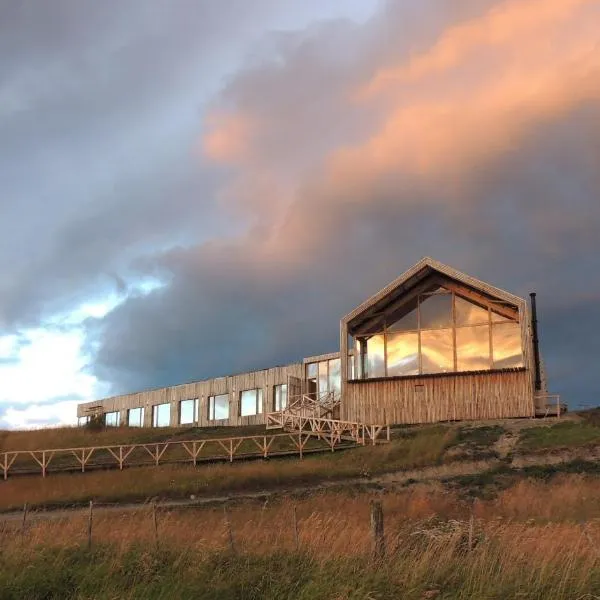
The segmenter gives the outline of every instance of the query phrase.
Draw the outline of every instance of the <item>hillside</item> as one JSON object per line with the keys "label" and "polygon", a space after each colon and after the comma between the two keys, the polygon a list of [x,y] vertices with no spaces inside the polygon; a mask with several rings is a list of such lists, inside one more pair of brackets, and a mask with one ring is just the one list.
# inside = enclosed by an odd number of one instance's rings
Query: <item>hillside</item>
{"label": "hillside", "polygon": [[[1,537],[0,598],[361,598],[590,598],[600,593],[600,478],[600,411],[589,411],[544,421],[518,420],[393,428],[390,443],[289,459],[201,465],[175,465],[40,476],[17,476],[0,483]],[[27,433],[2,432],[0,450],[49,445],[132,442],[132,435],[149,443],[183,435],[200,437],[210,432],[198,430],[113,430],[101,433],[69,429]],[[370,504],[373,499],[382,501],[385,525],[385,559],[373,559],[369,518]],[[88,500],[94,500],[93,532],[89,535]],[[19,511],[25,502],[29,505],[25,525]]]}

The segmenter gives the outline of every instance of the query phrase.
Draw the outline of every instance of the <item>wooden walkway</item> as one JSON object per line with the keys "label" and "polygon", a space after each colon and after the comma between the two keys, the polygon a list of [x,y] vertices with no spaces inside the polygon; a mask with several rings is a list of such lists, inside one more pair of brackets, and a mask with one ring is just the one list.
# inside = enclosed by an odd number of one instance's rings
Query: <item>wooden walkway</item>
{"label": "wooden walkway", "polygon": [[0,452],[0,471],[5,481],[10,474],[38,474],[44,477],[50,472],[79,471],[83,473],[86,469],[99,468],[108,469],[135,466],[156,466],[169,463],[189,463],[196,465],[202,462],[227,461],[232,462],[237,459],[262,458],[290,455],[298,455],[301,459],[304,454],[328,450],[333,451],[340,446],[349,447],[348,441],[359,443],[361,441],[338,436],[330,436],[318,431],[300,431],[225,438],[212,438],[183,441],[170,441],[166,442],[36,450],[8,451]]}

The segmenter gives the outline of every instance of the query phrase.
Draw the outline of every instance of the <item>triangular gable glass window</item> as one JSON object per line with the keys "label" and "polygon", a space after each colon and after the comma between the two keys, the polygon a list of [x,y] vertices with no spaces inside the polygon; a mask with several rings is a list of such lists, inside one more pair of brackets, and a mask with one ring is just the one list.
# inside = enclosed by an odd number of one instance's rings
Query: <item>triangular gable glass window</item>
{"label": "triangular gable glass window", "polygon": [[417,309],[415,308],[400,318],[390,323],[389,320],[387,327],[388,331],[412,331],[417,330],[418,326],[418,316]]}
{"label": "triangular gable glass window", "polygon": [[420,313],[420,329],[426,329],[450,328],[453,325],[452,312],[452,294],[440,288],[439,292],[421,296],[419,305]]}
{"label": "triangular gable glass window", "polygon": [[489,316],[488,309],[477,305],[458,296],[455,296],[455,305],[456,325],[460,327],[461,326],[485,324],[489,324]]}

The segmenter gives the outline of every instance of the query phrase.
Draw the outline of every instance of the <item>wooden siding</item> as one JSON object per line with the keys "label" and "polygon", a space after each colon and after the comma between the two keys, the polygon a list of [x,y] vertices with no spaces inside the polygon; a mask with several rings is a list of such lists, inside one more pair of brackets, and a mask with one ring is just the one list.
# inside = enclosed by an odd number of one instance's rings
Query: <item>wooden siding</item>
{"label": "wooden siding", "polygon": [[533,394],[530,373],[524,369],[509,371],[496,371],[467,374],[458,373],[441,376],[425,376],[405,378],[351,381],[346,383],[342,408],[342,419],[385,425],[405,423],[429,423],[452,420],[468,420],[534,416]]}
{"label": "wooden siding", "polygon": [[[127,410],[134,408],[144,407],[144,426],[152,426],[152,406],[167,403],[171,404],[171,426],[177,426],[179,422],[179,402],[185,400],[198,399],[198,426],[234,426],[266,424],[266,413],[272,410],[274,385],[288,383],[288,375],[301,378],[303,367],[300,362],[290,365],[174,386],[114,397],[78,405],[77,414],[79,418],[90,414],[91,408],[99,406],[102,413],[119,411],[121,424],[127,424]],[[257,388],[263,389],[263,409],[262,414],[240,417],[240,391]],[[208,420],[208,397],[221,394],[229,394],[229,418],[220,420]]]}

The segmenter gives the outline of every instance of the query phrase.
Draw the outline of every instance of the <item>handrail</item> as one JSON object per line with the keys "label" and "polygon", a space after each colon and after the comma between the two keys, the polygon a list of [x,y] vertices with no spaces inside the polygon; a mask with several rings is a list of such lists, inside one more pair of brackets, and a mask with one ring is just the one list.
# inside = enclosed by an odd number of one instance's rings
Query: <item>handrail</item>
{"label": "handrail", "polygon": [[[184,457],[188,457],[195,466],[200,458],[200,452],[212,443],[222,453],[205,456],[200,460],[214,460],[226,458],[231,462],[236,458],[241,458],[250,454],[261,455],[265,458],[279,452],[271,448],[276,439],[285,438],[291,441],[295,449],[286,453],[298,451],[301,457],[309,437],[323,438],[321,434],[311,431],[300,431],[296,433],[269,433],[262,435],[238,436],[223,438],[202,438],[187,440],[123,444],[32,450],[8,450],[0,452],[0,471],[6,480],[17,459],[25,456],[40,468],[42,477],[46,476],[50,464],[57,456],[62,454],[74,458],[76,462],[72,468],[61,470],[80,470],[85,473],[86,466],[111,466],[122,470],[128,459],[136,449],[142,449],[150,455],[155,466],[170,461],[164,456],[167,449],[179,448],[183,450]],[[115,462],[93,462],[92,457],[102,451],[106,451]],[[252,442],[259,451],[254,453],[240,452],[240,448],[244,442]],[[149,465],[147,461],[138,464]],[[133,466],[131,459],[128,464]],[[335,440],[334,445],[340,442]]]}

